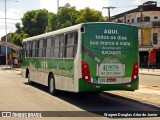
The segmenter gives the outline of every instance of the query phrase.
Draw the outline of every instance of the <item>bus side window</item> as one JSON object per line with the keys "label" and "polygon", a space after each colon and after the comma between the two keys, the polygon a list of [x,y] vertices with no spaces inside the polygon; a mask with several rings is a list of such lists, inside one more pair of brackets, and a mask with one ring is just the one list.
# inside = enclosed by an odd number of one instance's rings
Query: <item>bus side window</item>
{"label": "bus side window", "polygon": [[71,33],[67,33],[65,37],[65,42],[66,40],[65,47],[65,55],[64,56],[68,58],[74,58],[76,54],[77,50],[77,45],[78,37],[78,33],[77,32],[73,32]]}
{"label": "bus side window", "polygon": [[55,38],[54,51],[54,57],[57,58],[59,57],[59,36],[56,36]]}
{"label": "bus side window", "polygon": [[36,45],[36,57],[39,57],[39,40],[37,40]]}
{"label": "bus side window", "polygon": [[64,56],[66,59],[67,54],[66,56],[67,46],[68,34],[65,34],[64,47]]}
{"label": "bus side window", "polygon": [[46,52],[46,57],[51,57],[51,44],[52,46],[51,41],[52,43],[51,39],[52,40],[50,36],[48,39],[47,37],[47,41]]}
{"label": "bus side window", "polygon": [[45,57],[46,57],[46,51],[47,43],[47,39],[43,39],[43,52],[42,56]]}
{"label": "bus side window", "polygon": [[76,56],[78,43],[78,34],[77,30],[74,34],[74,58]]}
{"label": "bus side window", "polygon": [[27,54],[26,49],[26,43],[25,41],[22,45],[23,49],[22,50],[22,58],[25,58],[26,56],[26,52]]}
{"label": "bus side window", "polygon": [[67,36],[69,37],[67,37],[66,46],[66,57],[69,58],[73,58],[73,46],[74,44],[73,33],[69,33]]}
{"label": "bus side window", "polygon": [[51,57],[54,57],[54,48],[55,40],[54,35],[51,39]]}
{"label": "bus side window", "polygon": [[32,41],[30,41],[29,44],[29,57],[32,57]]}
{"label": "bus side window", "polygon": [[62,35],[58,38],[60,38],[60,41],[59,48],[60,46],[59,51],[59,57],[62,58],[63,57],[64,47],[64,35]]}
{"label": "bus side window", "polygon": [[29,52],[30,54],[29,49],[29,42],[27,42],[26,53],[26,57],[29,57]]}
{"label": "bus side window", "polygon": [[39,46],[38,57],[43,57],[43,39],[39,41]]}
{"label": "bus side window", "polygon": [[35,57],[35,47],[36,41],[33,41],[32,44],[32,57]]}

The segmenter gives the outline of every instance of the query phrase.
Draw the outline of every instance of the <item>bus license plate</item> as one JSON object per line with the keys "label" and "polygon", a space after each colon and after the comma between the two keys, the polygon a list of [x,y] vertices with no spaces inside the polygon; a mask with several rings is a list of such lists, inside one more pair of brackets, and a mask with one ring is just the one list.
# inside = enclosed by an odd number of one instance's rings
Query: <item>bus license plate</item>
{"label": "bus license plate", "polygon": [[97,84],[101,84],[112,83],[117,82],[116,78],[99,78],[97,79],[93,79],[93,81],[92,82]]}

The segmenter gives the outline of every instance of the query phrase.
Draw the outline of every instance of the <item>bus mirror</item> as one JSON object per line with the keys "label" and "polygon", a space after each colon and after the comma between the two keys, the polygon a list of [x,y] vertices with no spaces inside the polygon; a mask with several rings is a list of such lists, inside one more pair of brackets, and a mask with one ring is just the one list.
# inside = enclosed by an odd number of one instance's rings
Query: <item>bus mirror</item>
{"label": "bus mirror", "polygon": [[85,32],[85,28],[83,27],[82,26],[80,30],[83,34]]}

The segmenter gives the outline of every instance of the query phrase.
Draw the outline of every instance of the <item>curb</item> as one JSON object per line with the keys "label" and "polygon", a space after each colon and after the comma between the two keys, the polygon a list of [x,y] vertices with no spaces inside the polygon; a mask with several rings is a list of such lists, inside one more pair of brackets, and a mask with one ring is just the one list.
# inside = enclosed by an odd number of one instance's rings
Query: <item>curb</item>
{"label": "curb", "polygon": [[17,68],[18,69],[14,68],[0,68],[3,70],[10,70],[21,71],[21,69]]}
{"label": "curb", "polygon": [[140,73],[138,74],[146,75],[159,76],[160,76],[160,75],[156,74],[146,73]]}
{"label": "curb", "polygon": [[13,68],[2,68],[2,70],[13,70]]}

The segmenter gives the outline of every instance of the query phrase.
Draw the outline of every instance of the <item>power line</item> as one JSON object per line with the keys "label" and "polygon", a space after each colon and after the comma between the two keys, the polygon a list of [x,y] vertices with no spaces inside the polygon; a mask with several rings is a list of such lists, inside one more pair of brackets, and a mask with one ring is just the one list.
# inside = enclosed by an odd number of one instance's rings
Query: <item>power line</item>
{"label": "power line", "polygon": [[115,8],[122,8],[133,7],[137,7],[137,5],[131,5],[129,6],[118,6]]}
{"label": "power line", "polygon": [[[20,20],[22,19],[18,19],[10,18],[6,18],[6,19],[13,20]],[[0,17],[0,19],[5,19],[5,18]]]}
{"label": "power line", "polygon": [[[13,26],[8,26],[10,27],[6,27],[9,28],[17,28]],[[5,26],[0,26],[0,28],[5,28]]]}
{"label": "power line", "polygon": [[[7,29],[18,30],[14,28],[9,28],[9,26]],[[0,26],[0,29],[4,29],[3,30],[6,28],[1,28]]]}
{"label": "power line", "polygon": [[[7,24],[14,24],[15,26],[16,22],[15,23],[11,23],[7,22]],[[6,22],[0,22],[0,24],[4,24]]]}
{"label": "power line", "polygon": [[[17,28],[14,26],[8,26],[10,27],[6,27],[9,28]],[[0,26],[0,28],[5,28],[5,26]]]}
{"label": "power line", "polygon": [[[9,0],[9,1],[18,2],[20,1],[14,0]],[[3,2],[5,0],[0,0],[1,1]],[[8,0],[7,0],[7,1],[8,1]]]}

